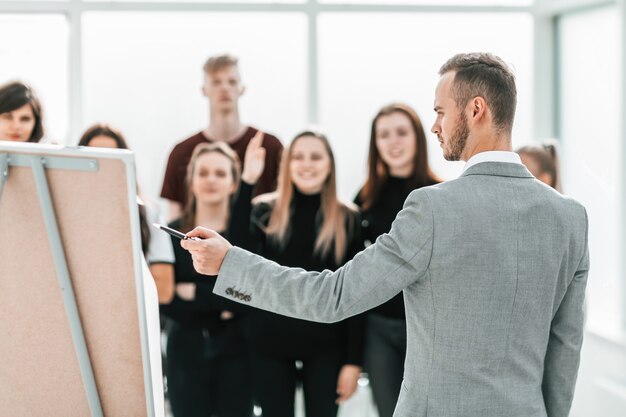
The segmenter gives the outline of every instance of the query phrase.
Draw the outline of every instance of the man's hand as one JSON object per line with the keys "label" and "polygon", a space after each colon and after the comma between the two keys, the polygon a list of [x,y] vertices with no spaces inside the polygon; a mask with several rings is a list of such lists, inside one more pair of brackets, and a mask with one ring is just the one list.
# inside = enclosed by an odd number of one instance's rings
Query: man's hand
{"label": "man's hand", "polygon": [[264,135],[263,131],[258,131],[256,135],[251,139],[246,149],[245,158],[243,162],[243,170],[241,178],[248,184],[253,185],[256,183],[264,171],[266,151],[262,146]]}
{"label": "man's hand", "polygon": [[337,404],[340,404],[349,399],[353,395],[357,388],[358,381],[361,371],[361,367],[354,365],[344,365],[341,369],[338,379],[337,386],[337,391],[338,397],[336,401]]}
{"label": "man's hand", "polygon": [[206,275],[218,275],[222,263],[228,251],[232,246],[229,242],[216,232],[207,228],[197,227],[186,235],[190,238],[199,238],[197,239],[187,239],[181,240],[181,246],[192,254],[194,268],[198,273]]}

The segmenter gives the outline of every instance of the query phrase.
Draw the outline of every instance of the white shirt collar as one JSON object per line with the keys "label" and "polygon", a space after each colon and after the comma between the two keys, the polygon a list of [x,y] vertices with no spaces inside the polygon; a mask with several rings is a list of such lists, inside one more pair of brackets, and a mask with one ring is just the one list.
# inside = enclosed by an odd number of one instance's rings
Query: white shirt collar
{"label": "white shirt collar", "polygon": [[472,166],[484,162],[500,162],[509,163],[522,164],[521,160],[518,154],[514,152],[510,151],[484,151],[476,154],[469,159],[464,168],[464,172]]}

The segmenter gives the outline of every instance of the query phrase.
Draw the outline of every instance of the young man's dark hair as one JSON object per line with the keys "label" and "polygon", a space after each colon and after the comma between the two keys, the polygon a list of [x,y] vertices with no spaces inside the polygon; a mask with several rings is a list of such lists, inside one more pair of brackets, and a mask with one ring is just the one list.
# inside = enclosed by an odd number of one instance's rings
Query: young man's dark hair
{"label": "young man's dark hair", "polygon": [[464,54],[458,54],[449,59],[439,70],[440,75],[450,72],[455,72],[454,82],[452,86],[452,92],[459,109],[463,109],[471,98],[478,96],[483,97],[491,110],[495,127],[502,133],[511,133],[516,109],[517,93],[515,82],[515,77],[505,62],[500,58],[490,53],[468,53]]}

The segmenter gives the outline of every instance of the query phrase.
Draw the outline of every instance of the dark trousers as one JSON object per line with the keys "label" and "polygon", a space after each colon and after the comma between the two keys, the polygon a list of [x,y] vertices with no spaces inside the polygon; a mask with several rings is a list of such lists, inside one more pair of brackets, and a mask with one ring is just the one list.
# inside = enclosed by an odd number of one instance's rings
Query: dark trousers
{"label": "dark trousers", "polygon": [[365,366],[369,377],[374,399],[378,409],[379,417],[392,417],[399,395],[404,372],[404,363],[406,355],[406,320],[386,317],[371,312],[368,316],[365,349]]}
{"label": "dark trousers", "polygon": [[167,372],[168,392],[171,409],[174,417],[251,417],[253,408],[250,360],[248,353],[213,356],[208,356],[206,344],[209,337],[202,329],[192,328],[184,328],[174,325],[169,333],[167,348]]}
{"label": "dark trousers", "polygon": [[298,380],[302,383],[304,397],[306,417],[336,417],[338,407],[335,402],[337,398],[336,390],[338,377],[342,364],[342,354],[336,353],[311,358],[297,359],[302,361],[303,369],[296,369],[296,358],[277,358],[266,356],[254,357],[253,362],[257,394],[263,413],[263,417],[293,417],[295,405],[295,391]]}

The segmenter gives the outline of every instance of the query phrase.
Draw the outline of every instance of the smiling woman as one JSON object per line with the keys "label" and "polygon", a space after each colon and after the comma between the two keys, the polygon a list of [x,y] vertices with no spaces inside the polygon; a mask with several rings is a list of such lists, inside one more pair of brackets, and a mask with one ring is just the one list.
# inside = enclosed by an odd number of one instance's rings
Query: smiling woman
{"label": "smiling woman", "polygon": [[26,84],[19,82],[12,82],[0,87],[0,140],[10,141],[31,142],[39,142],[43,135],[43,131],[41,105],[33,90]]}
{"label": "smiling woman", "polygon": [[[327,137],[321,133],[308,130],[296,135],[282,157],[277,189],[274,193],[260,195],[251,203],[254,187],[264,168],[265,155],[259,140],[251,141],[246,152],[242,180],[234,206],[229,238],[235,243],[282,264],[318,270],[337,269],[362,249],[359,217],[353,206],[342,203],[337,197],[335,158]],[[343,403],[355,393],[361,369],[365,321],[363,316],[356,316],[334,324],[323,324],[289,318],[258,310],[251,313],[250,335],[255,351],[253,366],[257,393],[264,417],[294,417],[294,393],[297,385],[301,383],[307,417],[328,417],[337,415],[338,404]],[[250,299],[250,294],[242,293],[240,299]],[[303,367],[297,370],[296,361],[301,361]]]}

